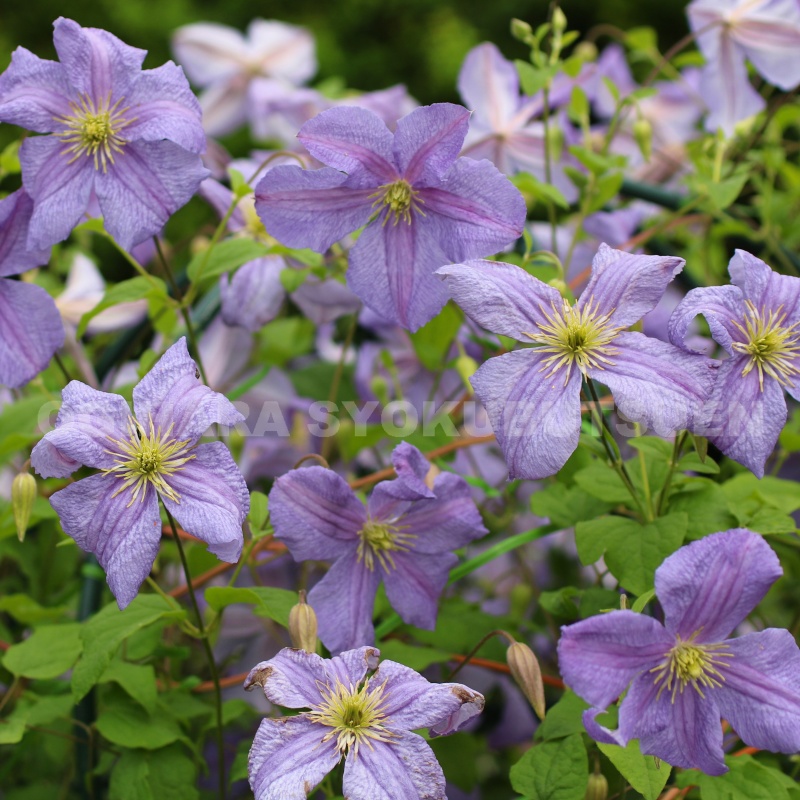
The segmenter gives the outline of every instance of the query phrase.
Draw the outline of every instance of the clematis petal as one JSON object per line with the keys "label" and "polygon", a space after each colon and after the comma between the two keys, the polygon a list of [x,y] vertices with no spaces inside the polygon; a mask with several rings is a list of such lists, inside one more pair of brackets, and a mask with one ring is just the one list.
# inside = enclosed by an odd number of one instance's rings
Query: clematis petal
{"label": "clematis petal", "polygon": [[608,386],[611,390],[619,410],[626,419],[639,423],[663,437],[684,429],[693,430],[703,411],[703,405],[711,394],[719,363],[699,355],[687,353],[668,343],[634,332],[623,332],[616,336],[612,344],[614,352],[610,357],[612,363],[603,368],[590,368],[587,372],[590,377]]}
{"label": "clematis petal", "polygon": [[317,69],[314,38],[310,32],[301,27],[271,20],[255,19],[250,22],[247,31],[250,51],[259,64],[264,74],[281,78],[296,84],[302,83],[312,78]]}
{"label": "clematis petal", "polygon": [[340,760],[335,737],[323,743],[324,729],[302,715],[277,719],[266,718],[261,722],[249,754],[248,765],[250,784],[256,800],[304,800]]}
{"label": "clematis petal", "polygon": [[485,42],[471,49],[463,61],[458,78],[458,90],[466,106],[474,112],[470,123],[497,132],[506,132],[509,124],[517,112],[520,104],[519,87],[519,77],[515,66],[503,57],[496,45],[490,42]]}
{"label": "clematis petal", "polygon": [[165,482],[180,496],[178,502],[163,494],[162,500],[167,509],[180,524],[182,528],[208,544],[210,552],[222,560],[235,564],[240,557],[243,545],[242,525],[249,510],[249,493],[245,482],[225,444],[221,442],[212,442],[199,445],[191,452],[194,458],[173,474],[166,477]]}
{"label": "clematis petal", "polygon": [[415,447],[402,441],[392,452],[392,462],[397,476],[395,480],[383,481],[376,485],[368,500],[368,513],[371,518],[379,520],[388,520],[406,512],[413,502],[422,499],[433,499],[435,494],[425,481],[431,466],[426,457]]}
{"label": "clematis petal", "polygon": [[159,548],[161,536],[161,524],[155,492],[148,488],[136,501],[130,504],[130,491],[118,492],[122,485],[122,481],[104,473],[82,479],[53,494],[50,500],[60,519],[63,530],[84,550],[94,554],[106,572],[108,584],[120,608],[124,609],[135,597],[141,584],[149,574]]}
{"label": "clematis petal", "polygon": [[370,741],[371,747],[359,747],[358,755],[352,754],[346,758],[343,781],[344,794],[351,800],[446,800],[444,775],[433,752],[423,738],[410,732],[393,730],[390,741]]}
{"label": "clematis petal", "polygon": [[402,177],[416,187],[437,185],[456,161],[467,133],[469,122],[469,112],[463,107],[448,103],[439,103],[416,109],[398,121],[393,144],[394,160]]}
{"label": "clematis petal", "polygon": [[392,568],[382,570],[387,597],[392,606],[406,623],[424,629],[431,630],[435,628],[438,609],[438,601],[447,583],[450,569],[458,562],[457,556],[449,552],[426,554],[412,551],[391,553],[392,559]]}
{"label": "clematis petal", "polygon": [[333,560],[355,549],[359,533],[366,521],[366,511],[344,479],[331,470],[316,466],[290,470],[276,480],[269,496],[270,516],[277,538],[285,542],[296,561],[315,559]]}
{"label": "clematis petal", "polygon": [[125,130],[125,138],[131,140],[139,139],[153,142],[166,139],[193,153],[205,152],[206,140],[201,120],[201,111],[198,101],[190,89],[182,70],[172,62],[168,62],[158,68],[144,71],[140,74],[131,92],[125,98],[125,105],[130,107],[127,117],[134,120]]}
{"label": "clematis petal", "polygon": [[703,416],[702,425],[696,426],[694,432],[705,436],[725,454],[747,467],[758,477],[763,477],[767,458],[771,455],[788,415],[785,398],[780,383],[766,375],[761,388],[757,369],[752,369],[747,375],[742,374],[748,363],[748,355],[728,358],[720,367],[715,384]]}
{"label": "clematis petal", "polygon": [[14,388],[22,386],[40,372],[45,369],[56,350],[64,343],[64,330],[59,313],[52,298],[43,288],[18,281],[0,278],[0,384]]}
{"label": "clematis petal", "polygon": [[82,464],[99,469],[109,469],[115,466],[115,457],[108,452],[112,439],[123,441],[128,439],[127,428],[130,412],[128,405],[121,396],[96,390],[78,381],[72,381],[62,390],[62,403],[54,430],[48,432],[33,450],[31,457],[33,467],[43,477],[67,477]]}
{"label": "clematis petal", "polygon": [[800,652],[794,638],[788,630],[770,629],[733,639],[726,643],[732,656],[724,670],[725,679],[721,687],[715,689],[714,696],[723,716],[733,727],[744,742],[750,746],[775,752],[794,753],[800,749]]}
{"label": "clematis petal", "polygon": [[384,701],[383,710],[390,719],[393,727],[408,730],[412,730],[434,726],[457,715],[465,704],[476,709],[474,713],[479,713],[484,704],[484,698],[478,693],[463,685],[454,683],[432,684],[412,669],[392,661],[385,660],[381,662],[377,671],[370,680],[370,685],[380,685],[385,683],[383,691]]}
{"label": "clematis petal", "polygon": [[669,336],[672,343],[690,352],[699,352],[685,346],[685,338],[689,326],[698,314],[702,314],[707,321],[713,337],[729,354],[733,353],[732,342],[741,340],[741,334],[734,323],[742,324],[745,312],[744,300],[741,289],[736,286],[727,285],[716,287],[698,288],[690,290],[675,309],[669,321]]}
{"label": "clematis petal", "polygon": [[229,26],[213,23],[195,23],[179,27],[173,35],[172,48],[178,61],[183,67],[190,80],[198,86],[205,86],[243,70],[242,54],[246,49],[246,38],[237,30]]}
{"label": "clematis petal", "polygon": [[327,109],[304,124],[297,136],[310,154],[326,165],[347,174],[354,180],[363,181],[364,185],[377,185],[391,182],[397,178],[397,171],[393,162],[392,147],[393,138],[391,132],[377,115],[365,109],[352,106]]}
{"label": "clematis petal", "polygon": [[170,347],[142,380],[133,390],[133,400],[136,417],[144,426],[151,418],[155,428],[165,432],[172,426],[172,437],[179,440],[187,440],[193,443],[202,436],[213,423],[232,427],[245,419],[222,394],[215,392],[200,382],[197,366],[188,353],[185,336]]}
{"label": "clematis petal", "polygon": [[610,324],[624,328],[634,324],[657,305],[668,285],[683,268],[685,260],[674,257],[649,256],[626,253],[602,244],[592,262],[591,279],[581,295],[578,305],[583,306],[590,302],[597,307],[600,313],[611,314]]}
{"label": "clematis petal", "polygon": [[486,408],[492,427],[509,469],[510,478],[527,478],[536,479],[553,475],[563,466],[578,444],[580,425],[580,372],[574,368],[566,382],[563,368],[553,375],[545,360],[548,356],[530,349],[502,355],[485,362],[471,379],[475,392]]}
{"label": "clematis petal", "polygon": [[334,169],[304,170],[299,167],[282,165],[268,171],[256,186],[256,210],[269,233],[290,247],[308,247],[322,253],[334,243],[366,223],[372,211],[375,186],[362,187],[349,185],[349,177]]}
{"label": "clematis petal", "polygon": [[220,281],[220,290],[222,318],[227,326],[240,326],[252,332],[258,331],[277,316],[283,304],[286,294],[280,279],[282,271],[287,268],[284,259],[279,256],[266,256],[243,265],[232,278],[224,275]]}
{"label": "clematis petal", "polygon": [[329,662],[315,653],[310,653],[299,649],[283,648],[279,653],[268,660],[258,664],[250,671],[243,685],[246,690],[250,691],[256,686],[261,687],[267,699],[274,704],[293,709],[309,708],[320,703],[322,697],[320,688],[325,686],[329,678]]}
{"label": "clematis petal", "polygon": [[618,698],[637,675],[657,665],[674,644],[674,639],[659,622],[652,618],[630,611],[613,611],[563,627],[558,646],[559,668],[566,684],[581,697],[601,710]]}
{"label": "clematis petal", "polygon": [[414,216],[410,223],[401,220],[396,224],[384,216],[383,223],[380,218],[367,226],[350,252],[350,261],[347,274],[347,285],[363,302],[379,315],[412,331],[416,330],[434,317],[447,301],[447,294],[441,283],[433,274],[436,269],[449,261],[435,237],[435,232],[423,217]]}
{"label": "clematis petal", "polygon": [[128,249],[150,237],[158,234],[172,214],[188,202],[197,191],[201,183],[210,173],[202,164],[200,158],[170,141],[132,141],[124,146],[123,152],[115,157],[107,172],[96,171],[95,189],[107,230],[117,241],[123,249]]}
{"label": "clematis petal", "polygon": [[81,95],[87,95],[93,99],[108,98],[119,99],[128,95],[139,73],[147,51],[129,46],[112,34],[100,29],[82,27],[70,19],[59,17],[54,23],[54,45],[70,85]]}
{"label": "clematis petal", "polygon": [[18,274],[47,263],[50,255],[49,248],[29,250],[27,244],[29,226],[33,211],[33,202],[26,192],[20,189],[0,200],[0,277]]}
{"label": "clematis petal", "polygon": [[786,314],[785,327],[800,321],[800,280],[796,277],[782,275],[774,271],[763,261],[745,251],[737,249],[728,267],[732,283],[740,288],[745,299],[750,301],[759,309],[764,308],[777,311],[779,307],[782,314]]}
{"label": "clematis petal", "polygon": [[72,94],[63,66],[57,62],[40,59],[24,47],[19,47],[13,52],[10,66],[0,76],[0,121],[21,126],[39,133],[48,133],[59,127],[53,118],[69,116],[72,112],[69,105],[69,100]]}
{"label": "clematis petal", "polygon": [[526,216],[526,207],[521,194],[501,172],[489,162],[460,158],[436,185],[420,189],[418,198],[427,224],[435,228],[435,237],[450,261],[459,262],[492,254],[508,246],[521,236]]}
{"label": "clematis petal", "polygon": [[28,138],[22,143],[19,154],[25,190],[34,202],[28,237],[28,247],[35,249],[47,248],[66,238],[80,221],[87,210],[94,182],[95,172],[91,159],[80,158],[68,164],[70,158],[62,153],[63,143],[53,136]]}
{"label": "clematis petal", "polygon": [[376,570],[369,570],[354,549],[336,560],[327,573],[309,592],[308,600],[317,614],[320,639],[331,653],[338,653],[374,641],[374,629],[372,621],[375,596],[380,579],[380,573]]}
{"label": "clematis petal", "polygon": [[728,636],[758,604],[782,572],[777,556],[761,536],[742,527],[704,537],[683,547],[667,558],[655,572],[655,590],[665,613],[665,624],[668,631],[686,640],[696,634],[698,642],[718,642]]}
{"label": "clematis petal", "polygon": [[221,137],[233,132],[244,126],[248,117],[248,84],[242,84],[237,75],[230,79],[223,81],[218,81],[200,94],[198,100],[202,116],[203,128],[209,137]]}
{"label": "clematis petal", "polygon": [[537,332],[538,324],[547,324],[547,320],[543,313],[561,305],[561,296],[557,290],[530,275],[520,267],[506,263],[481,260],[441,267],[435,273],[443,277],[448,290],[457,304],[473,319],[485,329],[522,341],[530,341],[526,333]]}

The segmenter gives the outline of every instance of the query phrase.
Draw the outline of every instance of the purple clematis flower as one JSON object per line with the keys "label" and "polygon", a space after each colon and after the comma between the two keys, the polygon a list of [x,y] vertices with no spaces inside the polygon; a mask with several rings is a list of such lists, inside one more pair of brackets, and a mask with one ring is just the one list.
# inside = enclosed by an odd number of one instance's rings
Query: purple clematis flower
{"label": "purple clematis flower", "polygon": [[65,531],[82,549],[94,553],[106,571],[108,583],[121,609],[129,604],[148,575],[160,545],[161,527],[158,498],[186,531],[209,544],[209,550],[224,561],[237,562],[243,545],[242,524],[250,505],[246,485],[224,442],[197,443],[209,426],[215,423],[231,427],[244,419],[226,398],[201,384],[183,338],[171,347],[133,390],[135,418],[122,397],[93,389],[74,380],[62,392],[62,405],[54,428],[32,450],[31,464],[42,477],[67,477],[83,464],[101,471],[52,494],[51,501]]}
{"label": "purple clematis flower", "polygon": [[704,413],[702,433],[724,453],[747,467],[759,477],[763,477],[766,460],[772,452],[787,418],[784,390],[800,401],[800,279],[775,273],[766,263],[744,251],[738,249],[728,265],[733,285],[693,289],[676,308],[669,322],[670,340],[692,353],[684,342],[690,324],[699,313],[705,316],[714,338],[731,356],[720,367],[715,385]]}
{"label": "purple clematis flower", "polygon": [[321,252],[356,229],[367,225],[349,254],[348,285],[372,310],[414,331],[432,318],[446,302],[446,293],[432,273],[443,264],[493,253],[520,237],[526,213],[524,201],[512,184],[491,163],[457,157],[467,133],[469,114],[463,107],[445,103],[419,108],[399,120],[394,135],[376,115],[362,108],[346,107],[327,110],[303,126],[298,137],[313,157],[330,166],[319,170],[305,170],[291,166],[279,166],[269,172],[256,187],[256,208],[267,230],[290,247],[308,247]]}
{"label": "purple clematis flower", "polygon": [[375,486],[366,508],[342,478],[331,470],[316,466],[294,470],[276,480],[268,500],[276,537],[284,541],[295,560],[333,560],[331,568],[309,593],[309,602],[317,612],[320,639],[332,653],[346,650],[360,643],[375,641],[372,617],[375,594],[382,579],[389,599],[405,622],[429,630],[435,626],[438,599],[458,558],[451,552],[486,533],[465,481],[451,472],[437,475],[431,489],[424,481],[431,465],[417,448],[403,442],[395,448],[392,459],[398,478]]}
{"label": "purple clematis flower", "polygon": [[706,121],[706,128],[713,131],[720,127],[729,136],[736,123],[762,110],[766,103],[749,81],[745,62],[746,58],[766,80],[786,91],[793,89],[800,83],[800,63],[797,58],[800,41],[800,5],[794,0],[695,0],[686,8],[690,27],[707,62],[702,74],[701,92],[711,111]]}
{"label": "purple clematis flower", "polygon": [[716,363],[702,357],[685,353],[670,344],[625,330],[654,308],[684,263],[680,258],[627,254],[602,244],[592,263],[592,278],[573,306],[553,288],[511,264],[476,261],[440,268],[455,301],[478,323],[489,330],[535,346],[489,359],[470,380],[485,407],[513,478],[541,478],[557,473],[577,446],[580,428],[580,396],[582,380],[597,380],[609,387],[623,416],[663,435],[692,428],[700,407],[710,393]]}
{"label": "purple clematis flower", "polygon": [[[655,573],[655,590],[665,615],[665,624],[633,611],[612,611],[563,628],[558,648],[560,669],[567,685],[595,707],[583,713],[587,732],[598,741],[625,746],[630,739],[639,739],[642,751],[681,768],[696,768],[714,776],[726,773],[720,717],[724,717],[748,746],[790,754],[800,749],[800,651],[789,631],[772,628],[726,641],[782,573],[777,557],[761,536],[745,529],[733,529],[703,538],[684,547],[665,560]],[[620,706],[618,731],[611,731],[597,724],[594,718],[628,689]]]}
{"label": "purple clematis flower", "polygon": [[54,43],[61,62],[42,60],[23,47],[15,49],[10,67],[0,76],[0,120],[51,136],[26,138],[20,149],[23,185],[35,204],[27,246],[34,248],[47,247],[66,238],[88,210],[94,192],[101,208],[107,230],[125,250],[159,232],[171,214],[191,199],[207,173],[198,155],[206,148],[199,107],[180,68],[170,62],[150,71],[140,69],[147,52],[127,45],[106,31],[82,26],[61,17],[54,24]]}
{"label": "purple clematis flower", "polygon": [[43,288],[24,282],[7,278],[47,263],[50,249],[27,250],[26,241],[34,203],[22,189],[0,200],[0,385],[16,388],[26,383],[46,367],[55,351],[63,344],[65,334],[59,313],[53,300]]}
{"label": "purple clematis flower", "polygon": [[378,666],[379,650],[363,646],[327,660],[306,651],[284,648],[272,659],[258,664],[243,683],[246,690],[260,685],[269,701],[290,709],[310,709],[291,717],[263,719],[249,754],[249,778],[256,800],[303,800],[344,757],[343,792],[351,800],[446,800],[444,776],[435,756],[423,738],[411,731],[428,727],[435,736],[451,733],[483,710],[484,696],[458,683],[432,684],[412,669],[387,659]]}

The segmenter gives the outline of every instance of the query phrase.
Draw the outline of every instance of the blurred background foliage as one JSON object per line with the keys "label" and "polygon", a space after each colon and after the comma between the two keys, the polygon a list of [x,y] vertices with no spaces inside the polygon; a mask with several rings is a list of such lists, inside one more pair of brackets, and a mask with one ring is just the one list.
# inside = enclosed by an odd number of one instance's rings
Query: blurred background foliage
{"label": "blurred background foliage", "polygon": [[[319,64],[318,81],[340,76],[348,87],[363,90],[381,89],[396,83],[405,83],[412,95],[422,103],[459,100],[454,85],[463,58],[471,47],[487,39],[496,43],[508,58],[527,58],[525,47],[510,37],[509,20],[515,16],[536,25],[547,17],[547,0],[332,0],[275,0],[259,3],[242,0],[72,0],[66,6],[63,0],[7,1],[0,11],[0,70],[5,68],[15,47],[21,44],[43,58],[54,58],[51,22],[61,15],[70,16],[82,25],[106,28],[128,43],[150,51],[146,66],[155,67],[171,57],[169,41],[172,30],[190,22],[213,21],[244,29],[253,17],[276,19],[309,27],[317,39]],[[641,0],[564,0],[561,4],[572,28],[588,33],[594,28],[602,44],[611,31],[604,23],[611,21],[622,30],[644,25],[656,28],[662,52],[686,33],[685,1],[645,2]]]}

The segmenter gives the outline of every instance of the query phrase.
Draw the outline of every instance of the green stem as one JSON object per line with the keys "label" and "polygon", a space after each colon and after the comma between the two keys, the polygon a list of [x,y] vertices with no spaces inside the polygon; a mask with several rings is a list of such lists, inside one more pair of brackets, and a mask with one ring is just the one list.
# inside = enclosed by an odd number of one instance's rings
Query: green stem
{"label": "green stem", "polygon": [[454,669],[447,678],[447,682],[451,682],[460,670],[473,658],[486,642],[495,637],[504,637],[510,646],[517,641],[505,631],[498,629],[490,632],[484,636]]}
{"label": "green stem", "polygon": [[[338,394],[347,354],[353,340],[357,326],[358,320],[358,312],[355,312],[352,317],[335,371],[332,380],[328,398],[329,405],[335,402]],[[321,448],[321,454],[324,459],[330,460],[330,452],[333,442],[334,437],[332,435],[324,437]]]}
{"label": "green stem", "polygon": [[[549,86],[545,86],[543,90],[543,110],[544,144],[545,168],[545,181],[548,186],[552,184],[552,169],[550,147],[551,142],[550,133]],[[546,201],[551,234],[551,249],[553,253],[557,253],[557,220],[555,207],[553,202],[549,198]]]}
{"label": "green stem", "polygon": [[225,760],[221,690],[218,670],[200,609],[196,597],[186,555],[173,518],[164,505],[164,510],[170,525],[173,537],[176,544],[186,579],[190,600],[197,618],[201,639],[208,661],[211,674],[215,689],[216,723],[219,766],[219,800],[225,800],[226,794],[225,767]]}
{"label": "green stem", "polygon": [[666,475],[664,486],[660,494],[657,509],[657,516],[662,516],[666,510],[669,493],[674,472],[681,455],[681,451],[687,435],[685,431],[675,437],[673,448],[673,453],[669,463],[667,477]]}
{"label": "green stem", "polygon": [[[642,480],[642,486],[644,495],[648,521],[653,521],[655,517],[652,494],[647,470],[646,457],[643,450],[637,449],[640,465]],[[637,422],[636,427],[637,436],[641,434],[641,426]]]}

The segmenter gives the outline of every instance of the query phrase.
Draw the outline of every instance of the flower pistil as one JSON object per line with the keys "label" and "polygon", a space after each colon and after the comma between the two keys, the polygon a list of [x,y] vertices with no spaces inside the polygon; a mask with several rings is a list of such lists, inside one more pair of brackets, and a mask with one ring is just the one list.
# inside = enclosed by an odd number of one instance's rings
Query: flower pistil
{"label": "flower pistil", "polygon": [[411,224],[412,212],[424,214],[421,210],[422,201],[418,199],[418,193],[405,179],[398,179],[397,181],[379,186],[377,192],[369,196],[376,198],[373,207],[380,213],[384,207],[388,208],[388,212],[383,221],[384,226],[393,217],[393,224],[397,225],[401,218],[406,224]]}
{"label": "flower pistil", "polygon": [[369,570],[373,572],[376,559],[384,570],[394,569],[395,565],[392,552],[407,552],[409,543],[416,537],[412,534],[403,532],[402,527],[390,522],[379,522],[369,518],[359,532],[359,542],[357,550],[357,555],[359,562],[363,560]]}
{"label": "flower pistil", "polygon": [[678,635],[675,646],[667,653],[664,661],[649,671],[656,674],[654,681],[656,685],[661,684],[658,691],[657,700],[665,689],[671,693],[671,700],[674,704],[678,692],[682,693],[689,683],[704,699],[703,687],[707,689],[721,686],[726,679],[719,669],[727,666],[727,660],[733,657],[725,643],[709,644],[695,644],[694,640],[701,631],[697,631],[685,642]]}

